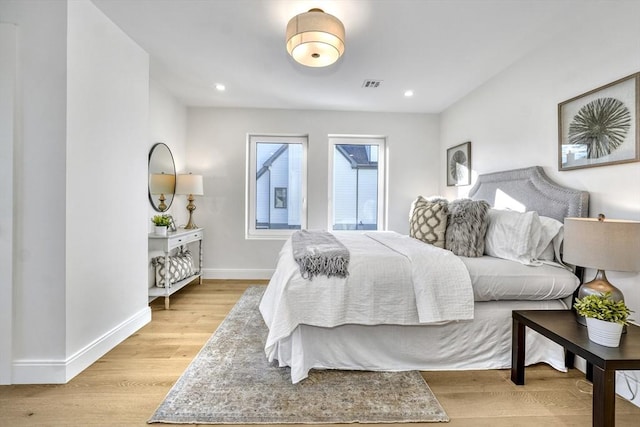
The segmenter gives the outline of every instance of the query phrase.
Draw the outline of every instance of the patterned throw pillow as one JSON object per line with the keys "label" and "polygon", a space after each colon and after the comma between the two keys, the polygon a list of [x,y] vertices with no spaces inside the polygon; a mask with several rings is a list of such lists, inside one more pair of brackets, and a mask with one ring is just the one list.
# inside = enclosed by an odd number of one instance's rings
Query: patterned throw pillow
{"label": "patterned throw pillow", "polygon": [[483,256],[485,248],[485,238],[488,222],[488,213],[490,206],[486,201],[476,201],[469,199],[457,199],[449,203],[449,214],[446,235],[446,242],[445,247],[458,256],[473,257],[479,257]]}
{"label": "patterned throw pillow", "polygon": [[420,196],[412,203],[412,211],[410,219],[410,227],[409,236],[441,248],[445,248],[445,234],[447,226],[447,218],[448,214],[447,201],[443,199],[427,200]]}
{"label": "patterned throw pillow", "polygon": [[[180,250],[177,254],[169,257],[169,286],[179,281],[195,274],[192,253],[188,250]],[[156,279],[156,287],[165,287],[165,256],[159,256],[152,259],[152,263],[155,267]]]}

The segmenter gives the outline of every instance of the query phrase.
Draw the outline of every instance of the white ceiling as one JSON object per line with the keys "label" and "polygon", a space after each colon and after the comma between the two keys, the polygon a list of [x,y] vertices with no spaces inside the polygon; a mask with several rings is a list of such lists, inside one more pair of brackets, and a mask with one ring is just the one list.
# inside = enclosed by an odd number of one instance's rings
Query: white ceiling
{"label": "white ceiling", "polygon": [[[438,113],[521,58],[552,41],[561,32],[579,30],[580,20],[587,14],[602,13],[607,2],[591,0],[225,0],[92,0],[100,9],[151,56],[151,76],[188,106],[241,107]],[[326,68],[308,68],[295,63],[287,54],[284,41],[286,24],[291,17],[317,6],[340,19],[346,27],[346,52],[338,62]],[[364,79],[375,79],[384,81],[377,89],[362,89]],[[217,92],[214,83],[224,83],[227,91]],[[408,88],[416,93],[411,99],[403,96]]]}

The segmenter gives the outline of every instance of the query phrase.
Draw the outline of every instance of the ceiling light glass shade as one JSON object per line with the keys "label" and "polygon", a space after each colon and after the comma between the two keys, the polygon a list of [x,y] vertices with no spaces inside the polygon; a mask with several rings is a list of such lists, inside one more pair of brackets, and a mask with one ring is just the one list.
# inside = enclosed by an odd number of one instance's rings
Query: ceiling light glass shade
{"label": "ceiling light glass shade", "polygon": [[341,21],[329,14],[324,13],[321,9],[311,9],[310,11],[293,17],[288,23],[286,33],[286,45],[288,53],[300,64],[311,67],[324,67],[332,64],[337,61],[344,52],[345,29]]}

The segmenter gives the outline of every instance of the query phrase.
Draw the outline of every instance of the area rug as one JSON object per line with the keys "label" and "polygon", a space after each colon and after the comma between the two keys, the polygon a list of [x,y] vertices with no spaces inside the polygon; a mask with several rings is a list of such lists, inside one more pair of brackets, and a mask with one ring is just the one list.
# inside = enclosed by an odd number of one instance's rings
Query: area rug
{"label": "area rug", "polygon": [[308,378],[297,384],[291,384],[289,368],[280,368],[267,362],[263,347],[268,331],[257,308],[265,287],[256,286],[248,288],[241,298],[173,387],[148,422],[153,423],[198,424],[288,424],[437,422],[448,422],[449,418],[418,371],[393,373],[357,371],[312,370]]}

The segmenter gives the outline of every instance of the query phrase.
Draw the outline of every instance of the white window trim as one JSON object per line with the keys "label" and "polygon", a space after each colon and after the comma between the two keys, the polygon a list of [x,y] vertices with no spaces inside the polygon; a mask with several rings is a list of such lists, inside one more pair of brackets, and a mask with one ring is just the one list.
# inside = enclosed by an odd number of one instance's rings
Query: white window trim
{"label": "white window trim", "polygon": [[273,143],[293,143],[302,145],[302,196],[301,219],[301,229],[307,229],[307,164],[308,134],[272,134],[254,133],[247,136],[246,174],[245,197],[245,239],[284,240],[290,237],[294,230],[255,229],[256,217],[256,205],[255,207],[256,193],[256,142]]}
{"label": "white window trim", "polygon": [[330,134],[328,137],[328,147],[329,151],[328,160],[328,203],[327,230],[334,232],[356,233],[365,231],[356,230],[342,231],[333,231],[333,172],[335,145],[345,144],[360,145],[379,145],[378,156],[378,201],[377,212],[378,218],[377,227],[377,231],[382,231],[387,230],[387,202],[388,198],[387,189],[388,174],[387,161],[388,157],[386,136],[377,135],[342,135]]}

